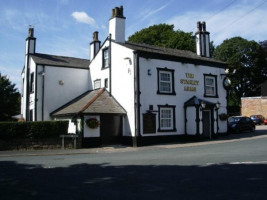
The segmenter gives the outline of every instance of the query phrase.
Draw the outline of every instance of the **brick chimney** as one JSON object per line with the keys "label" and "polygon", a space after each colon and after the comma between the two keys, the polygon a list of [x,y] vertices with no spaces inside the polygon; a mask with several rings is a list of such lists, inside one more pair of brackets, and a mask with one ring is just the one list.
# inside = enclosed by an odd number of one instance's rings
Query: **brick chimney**
{"label": "brick chimney", "polygon": [[36,38],[34,36],[34,28],[29,28],[29,33],[27,38],[26,39],[26,55],[29,54],[33,54],[35,53],[36,45]]}

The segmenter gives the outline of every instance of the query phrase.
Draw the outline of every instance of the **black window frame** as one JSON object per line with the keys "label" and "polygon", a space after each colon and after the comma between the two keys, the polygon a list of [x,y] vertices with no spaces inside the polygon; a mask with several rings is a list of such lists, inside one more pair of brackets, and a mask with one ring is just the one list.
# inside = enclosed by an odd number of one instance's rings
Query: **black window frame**
{"label": "black window frame", "polygon": [[30,75],[30,93],[34,93],[34,73],[33,71]]}
{"label": "black window frame", "polygon": [[[157,86],[158,86],[157,90],[157,94],[164,95],[176,95],[175,88],[175,83],[174,74],[175,70],[174,69],[162,68],[157,68]],[[162,72],[171,73],[171,91],[169,92],[164,92],[160,91],[160,73]]]}
{"label": "black window frame", "polygon": [[[204,97],[214,98],[218,98],[219,97],[218,94],[217,78],[217,75],[209,74],[204,74]],[[215,87],[214,85],[215,89],[215,93],[214,95],[210,95],[206,94],[206,78],[209,77],[214,78],[215,82]]]}
{"label": "black window frame", "polygon": [[[102,69],[108,69],[110,67],[110,63],[108,62],[110,62],[109,55],[110,57],[109,52],[109,47],[107,47],[103,49],[102,52]],[[104,55],[105,57],[105,53],[106,51],[108,56],[107,61],[108,65],[106,67],[105,62],[106,64],[105,59]]]}
{"label": "black window frame", "polygon": [[[176,107],[175,105],[171,105],[165,104],[167,105],[158,105],[158,132],[175,132],[177,131],[176,126],[176,114],[175,116],[176,110],[175,112]],[[161,109],[164,108],[168,108],[172,109],[172,124],[173,122],[172,127],[173,125],[172,129],[163,129],[161,126]]]}
{"label": "black window frame", "polygon": [[105,78],[104,81],[104,87],[107,88],[108,88],[108,78]]}

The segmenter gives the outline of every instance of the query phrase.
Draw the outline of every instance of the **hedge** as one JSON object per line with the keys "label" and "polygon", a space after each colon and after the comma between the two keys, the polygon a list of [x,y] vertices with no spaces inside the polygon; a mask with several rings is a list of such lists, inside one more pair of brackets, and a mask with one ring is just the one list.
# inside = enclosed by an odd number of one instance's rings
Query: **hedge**
{"label": "hedge", "polygon": [[62,134],[67,134],[68,128],[68,121],[42,121],[38,122],[0,122],[0,139],[4,140],[11,139],[34,139],[53,138],[57,138]]}

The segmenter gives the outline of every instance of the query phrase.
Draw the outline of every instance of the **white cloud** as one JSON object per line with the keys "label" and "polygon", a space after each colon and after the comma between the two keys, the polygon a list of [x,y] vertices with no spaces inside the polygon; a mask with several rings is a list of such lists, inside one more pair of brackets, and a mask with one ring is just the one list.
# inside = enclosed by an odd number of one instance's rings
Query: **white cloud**
{"label": "white cloud", "polygon": [[70,15],[78,22],[83,23],[85,23],[93,26],[95,25],[95,21],[92,17],[88,16],[86,12],[76,12],[78,11],[74,12]]}
{"label": "white cloud", "polygon": [[[239,4],[232,7],[217,14],[211,11],[192,12],[188,12],[180,16],[175,16],[168,20],[167,23],[174,24],[176,29],[179,29],[188,32],[195,32],[197,28],[196,21],[206,21],[207,25],[207,29],[211,34],[211,39],[217,45],[221,44],[225,39],[230,38],[237,36],[240,36],[246,39],[251,40],[259,41],[266,40],[266,36],[267,28],[266,24],[267,18],[266,11],[267,13],[267,8],[266,4],[261,7],[257,7],[260,3],[249,4],[245,3],[243,4]],[[254,11],[253,8],[257,8]]]}

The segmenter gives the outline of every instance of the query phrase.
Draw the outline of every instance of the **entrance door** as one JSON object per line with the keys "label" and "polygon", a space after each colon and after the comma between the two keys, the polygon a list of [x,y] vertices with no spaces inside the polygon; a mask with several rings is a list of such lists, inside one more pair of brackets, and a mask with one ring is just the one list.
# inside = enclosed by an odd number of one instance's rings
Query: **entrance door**
{"label": "entrance door", "polygon": [[101,115],[100,118],[100,131],[101,141],[103,145],[110,144],[118,143],[122,142],[120,140],[122,136],[122,118],[121,116],[107,115]]}
{"label": "entrance door", "polygon": [[211,111],[209,110],[203,110],[203,133],[204,137],[207,137],[211,139]]}

